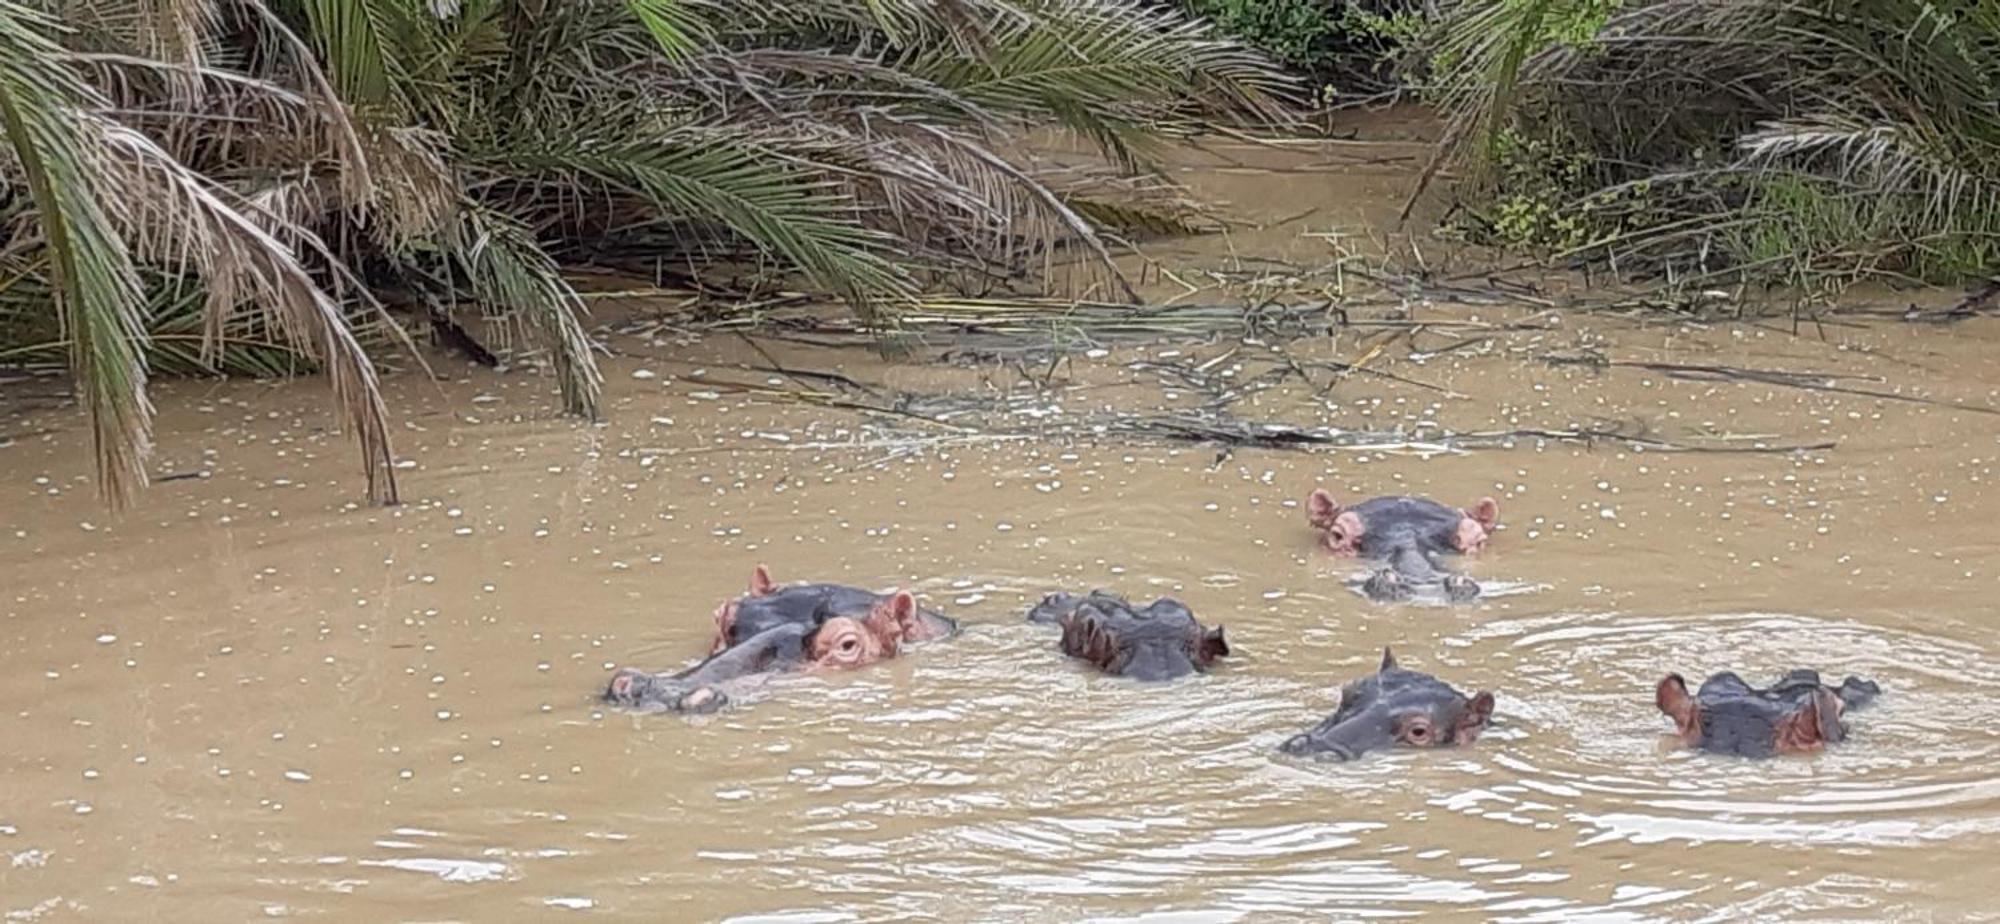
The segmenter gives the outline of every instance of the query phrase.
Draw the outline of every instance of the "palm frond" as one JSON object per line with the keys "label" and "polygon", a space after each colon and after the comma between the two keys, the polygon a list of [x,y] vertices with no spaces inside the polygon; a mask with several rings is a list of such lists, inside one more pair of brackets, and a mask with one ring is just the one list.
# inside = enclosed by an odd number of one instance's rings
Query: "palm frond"
{"label": "palm frond", "polygon": [[713,40],[713,31],[704,18],[697,13],[694,3],[683,0],[625,0],[627,7],[653,37],[666,60],[675,63],[685,61],[705,49]]}
{"label": "palm frond", "polygon": [[[121,495],[143,475],[146,358],[178,371],[322,369],[364,454],[374,495],[393,496],[384,408],[364,346],[407,341],[381,301],[438,311],[474,303],[498,331],[529,330],[548,348],[569,411],[595,414],[602,385],[561,260],[614,260],[632,247],[651,264],[748,261],[754,280],[793,279],[869,313],[909,302],[920,284],[1033,286],[1130,295],[1102,229],[1168,231],[1173,197],[1148,198],[1160,179],[1134,171],[1151,140],[1226,119],[1286,120],[1292,84],[1269,63],[1149,0],[63,0],[66,31],[19,0],[0,0],[4,107],[14,162],[0,161],[1,207],[33,199],[0,219],[31,230],[0,242],[0,268],[56,286],[64,328],[36,342],[65,344],[100,435],[107,490]],[[1087,185],[1040,165],[1014,142],[1025,132],[1052,124],[1092,137],[1132,182]],[[19,319],[29,285],[0,281],[0,320]]]}
{"label": "palm frond", "polygon": [[409,0],[301,0],[316,43],[340,99],[355,105],[386,104],[410,69],[400,58],[402,32],[417,26]]}
{"label": "palm frond", "polygon": [[108,154],[78,115],[96,97],[58,62],[60,50],[49,37],[56,23],[10,0],[0,0],[0,123],[37,208],[40,228],[49,248],[56,306],[69,348],[69,369],[91,422],[100,491],[114,506],[126,503],[147,480],[144,462],[150,451],[152,410],[145,393],[147,371],[140,352],[145,339],[143,302],[134,265],[99,195],[112,168]]}
{"label": "palm frond", "polygon": [[583,303],[557,266],[518,223],[485,207],[469,206],[460,210],[449,234],[444,239],[445,250],[471,284],[474,295],[484,303],[528,320],[551,346],[559,386],[568,412],[596,419],[603,381],[591,355],[591,342],[582,325]]}
{"label": "palm frond", "polygon": [[1742,164],[1749,167],[1818,167],[1865,192],[1921,203],[1921,220],[1943,226],[1955,225],[1964,212],[2000,212],[2000,174],[1982,173],[1973,168],[1934,133],[1909,124],[1863,120],[1847,115],[1825,113],[1765,124],[1738,141]]}
{"label": "palm frond", "polygon": [[[221,350],[211,349],[215,340],[207,328],[204,294],[197,280],[152,278],[146,287],[148,330],[142,350],[147,367],[158,375],[237,375],[274,380],[317,370],[308,358],[264,328],[255,316],[240,315],[227,324],[220,338]],[[35,312],[51,295],[43,286],[29,292],[10,286],[0,300],[0,318],[9,317],[31,324],[33,331],[9,327],[12,345],[0,349],[0,364],[31,366],[40,364],[63,365],[73,344],[55,331],[36,323]]]}
{"label": "palm frond", "polygon": [[854,220],[856,204],[841,195],[834,185],[718,132],[686,134],[644,142],[624,142],[517,153],[509,158],[514,166],[560,175],[582,175],[643,199],[683,220],[705,222],[727,229],[804,273],[813,283],[839,293],[856,306],[872,306],[878,299],[903,297],[910,291],[910,279],[883,255],[891,242],[884,236],[865,230]]}
{"label": "palm frond", "polygon": [[1123,153],[1144,130],[1182,115],[1188,107],[1203,107],[1209,114],[1243,116],[1269,121],[1283,121],[1296,83],[1268,62],[1238,44],[1212,36],[1206,23],[1188,20],[1175,11],[1122,0],[1043,0],[1022,6],[1028,16],[995,25],[988,57],[982,61],[941,49],[918,52],[904,62],[905,68],[988,108],[1026,118],[1056,118],[1111,150]]}
{"label": "palm frond", "polygon": [[[93,142],[107,153],[99,180],[106,194],[117,196],[124,206],[113,217],[113,226],[148,261],[195,272],[206,286],[208,330],[217,337],[233,313],[246,308],[259,313],[268,327],[327,372],[335,402],[360,445],[371,499],[393,503],[396,492],[386,413],[372,363],[350,329],[338,304],[309,277],[287,246],[236,207],[242,202],[181,164],[140,133],[90,113],[78,113],[78,123],[94,135]],[[292,237],[310,236],[302,229],[293,229]]]}

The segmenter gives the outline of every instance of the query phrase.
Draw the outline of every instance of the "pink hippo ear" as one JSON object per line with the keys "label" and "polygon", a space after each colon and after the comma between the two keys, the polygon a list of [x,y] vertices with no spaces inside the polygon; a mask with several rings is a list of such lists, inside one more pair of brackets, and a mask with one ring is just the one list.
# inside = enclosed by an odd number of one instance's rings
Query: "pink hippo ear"
{"label": "pink hippo ear", "polygon": [[1315,489],[1308,498],[1308,514],[1310,526],[1323,530],[1333,526],[1342,509],[1338,503],[1325,489]]}
{"label": "pink hippo ear", "polygon": [[1454,742],[1458,744],[1470,744],[1488,727],[1495,705],[1495,698],[1491,692],[1481,691],[1468,701],[1454,728]]}
{"label": "pink hippo ear", "polygon": [[1690,746],[1699,746],[1701,735],[1700,730],[1699,705],[1690,694],[1682,677],[1677,674],[1670,674],[1659,682],[1656,688],[1656,707],[1674,721],[1679,735]]}
{"label": "pink hippo ear", "polygon": [[1465,511],[1466,515],[1476,522],[1487,532],[1491,532],[1497,524],[1499,512],[1497,501],[1490,497],[1483,497],[1470,509]]}
{"label": "pink hippo ear", "polygon": [[1458,551],[1462,553],[1473,553],[1481,549],[1497,523],[1499,505],[1491,498],[1486,496],[1470,509],[1462,511],[1463,515],[1452,541]]}
{"label": "pink hippo ear", "polygon": [[1845,736],[1840,720],[1844,708],[1837,695],[1827,688],[1821,687],[1793,712],[1779,721],[1775,734],[1775,749],[1780,753],[1807,753],[1818,750],[1826,743],[1841,741]]}
{"label": "pink hippo ear", "polygon": [[754,597],[768,596],[776,592],[778,587],[764,564],[758,564],[755,569],[749,583],[748,595]]}
{"label": "pink hippo ear", "polygon": [[713,615],[716,633],[712,646],[711,654],[718,653],[727,647],[730,632],[737,615],[738,603],[732,600],[719,605]]}
{"label": "pink hippo ear", "polygon": [[923,628],[914,598],[908,591],[899,591],[885,597],[872,608],[867,621],[871,631],[884,638],[891,640],[916,640],[923,637]]}

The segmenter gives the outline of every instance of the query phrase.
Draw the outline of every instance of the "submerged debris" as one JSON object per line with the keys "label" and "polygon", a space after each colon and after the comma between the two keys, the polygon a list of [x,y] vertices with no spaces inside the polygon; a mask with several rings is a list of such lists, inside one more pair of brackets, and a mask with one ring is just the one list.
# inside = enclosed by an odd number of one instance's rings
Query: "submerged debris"
{"label": "submerged debris", "polygon": [[1401,304],[1399,298],[1372,302],[1315,297],[1263,301],[1134,305],[1112,302],[1025,297],[1002,299],[933,298],[915,303],[881,325],[793,301],[774,303],[769,310],[747,310],[716,319],[691,316],[639,319],[610,328],[615,333],[655,334],[668,329],[692,332],[756,334],[760,338],[819,346],[881,347],[886,339],[898,349],[941,348],[944,361],[976,364],[1142,345],[1233,340],[1278,343],[1328,337],[1339,331],[1408,331],[1414,329],[1488,333],[1547,330],[1551,323],[1541,318],[1496,322],[1451,318],[1356,317],[1355,310],[1364,306],[1389,308]]}

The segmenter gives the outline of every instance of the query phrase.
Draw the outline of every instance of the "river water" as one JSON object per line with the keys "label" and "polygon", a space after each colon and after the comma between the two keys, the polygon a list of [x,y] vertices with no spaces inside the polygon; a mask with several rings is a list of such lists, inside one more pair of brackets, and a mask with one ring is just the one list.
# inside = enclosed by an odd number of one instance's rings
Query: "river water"
{"label": "river water", "polygon": [[[202,476],[157,484],[129,514],[110,517],[91,495],[88,435],[74,414],[13,396],[0,437],[0,912],[8,921],[309,919],[382,921],[611,920],[1319,921],[1419,916],[1493,921],[1998,920],[1990,872],[2000,846],[2000,654],[1994,645],[2000,322],[1705,326],[1439,303],[1415,315],[1465,325],[1387,342],[1351,332],[1287,348],[1291,359],[1349,361],[1386,342],[1368,373],[1287,382],[1236,402],[1242,419],[1416,434],[1412,440],[1314,452],[1179,445],[1071,431],[994,435],[740,391],[802,387],[754,365],[832,371],[901,394],[984,396],[1034,424],[1186,406],[1187,394],[1148,363],[1181,363],[1245,381],[1288,360],[1233,342],[1132,346],[1051,369],[883,360],[869,350],[688,332],[663,323],[612,337],[604,424],[561,418],[547,378],[436,361],[447,380],[389,379],[404,505],[360,506],[354,446],[330,430],[320,384],[173,382],[159,386],[158,471]],[[755,703],[697,719],[609,711],[593,700],[614,665],[677,666],[705,650],[714,605],[741,592],[758,562],[779,578],[907,588],[966,625],[963,635],[859,673],[780,680]],[[1344,586],[1352,567],[1316,552],[1301,502],[1318,485],[1344,497],[1423,492],[1457,504],[1498,497],[1504,527],[1469,571],[1501,592],[1466,607],[1372,605]],[[1850,719],[1851,739],[1818,756],[1752,762],[1677,751],[1651,697],[1660,676],[1734,670],[1760,682],[1796,666],[1876,679],[1884,697]],[[1407,666],[1498,695],[1496,727],[1470,748],[1315,765],[1280,756],[1275,745],[1333,710],[1340,682],[1371,669],[1388,645]],[[1064,660],[1021,613],[1047,590],[1179,596],[1235,648],[1213,674],[1160,686],[1103,678]],[[1813,372],[1867,395],[1546,361],[1587,351],[1616,360]],[[1672,444],[1518,437],[1492,448],[1442,452],[1425,433],[1593,426]],[[1254,171],[1215,169],[1215,188],[1257,179]],[[1270,249],[1324,247],[1290,229]]]}

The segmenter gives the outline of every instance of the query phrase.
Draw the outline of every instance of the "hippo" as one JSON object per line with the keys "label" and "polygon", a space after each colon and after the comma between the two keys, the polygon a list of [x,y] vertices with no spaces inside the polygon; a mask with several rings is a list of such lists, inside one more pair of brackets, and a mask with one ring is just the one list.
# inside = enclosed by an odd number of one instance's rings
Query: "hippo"
{"label": "hippo", "polygon": [[1164,681],[1207,670],[1216,659],[1230,653],[1221,625],[1205,629],[1183,603],[1166,597],[1139,609],[1120,596],[1097,589],[1085,597],[1056,592],[1047,596],[1027,614],[1028,622],[1062,627],[1061,649],[1070,656],[1087,662],[1105,673],[1145,681]]}
{"label": "hippo", "polygon": [[857,587],[811,582],[782,588],[773,581],[768,569],[760,564],[753,573],[746,596],[720,605],[714,615],[716,634],[708,657],[700,663],[674,674],[659,674],[623,667],[610,679],[602,699],[617,705],[685,712],[710,712],[729,702],[731,690],[741,691],[775,674],[812,670],[857,668],[894,657],[906,645],[948,637],[958,630],[955,621],[919,607],[907,591],[878,594]]}
{"label": "hippo", "polygon": [[1476,598],[1481,592],[1477,583],[1464,575],[1440,569],[1433,555],[1474,553],[1483,547],[1498,522],[1498,503],[1491,497],[1483,497],[1470,509],[1453,508],[1428,498],[1401,496],[1378,497],[1344,508],[1325,489],[1316,489],[1308,498],[1309,523],[1323,532],[1321,543],[1334,554],[1370,559],[1384,564],[1363,583],[1363,592],[1376,601],[1408,600],[1416,586],[1439,585],[1447,599],[1461,603]]}
{"label": "hippo", "polygon": [[1495,704],[1492,692],[1480,692],[1470,698],[1432,675],[1401,668],[1391,650],[1385,647],[1378,672],[1343,685],[1338,710],[1312,730],[1292,736],[1279,746],[1283,753],[1326,760],[1352,761],[1368,751],[1395,747],[1436,748],[1471,744],[1488,725]]}
{"label": "hippo", "polygon": [[1829,743],[1844,741],[1848,731],[1842,720],[1845,711],[1865,707],[1881,693],[1877,683],[1849,675],[1838,687],[1825,686],[1817,672],[1806,668],[1791,671],[1766,688],[1751,687],[1734,672],[1714,673],[1692,696],[1680,674],[1670,674],[1657,684],[1655,702],[1660,711],[1674,720],[1677,735],[1686,746],[1710,752],[1752,758],[1817,752]]}

